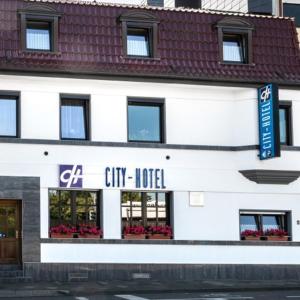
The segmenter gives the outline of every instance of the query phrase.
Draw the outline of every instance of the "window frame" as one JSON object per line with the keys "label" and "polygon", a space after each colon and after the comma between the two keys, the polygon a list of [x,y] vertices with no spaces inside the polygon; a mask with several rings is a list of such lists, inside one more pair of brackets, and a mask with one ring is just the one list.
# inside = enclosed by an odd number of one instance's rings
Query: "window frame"
{"label": "window frame", "polygon": [[[253,25],[239,18],[226,17],[218,22],[215,26],[217,29],[218,33],[219,55],[219,59],[220,63],[224,64],[241,65],[249,65],[253,64],[253,52],[252,33],[254,29]],[[242,37],[243,45],[243,52],[245,56],[243,61],[239,62],[235,61],[224,60],[223,49],[223,44],[225,35],[234,35]]]}
{"label": "window frame", "polygon": [[[122,202],[122,194],[125,193],[141,193],[141,216],[142,222],[141,226],[142,226],[146,227],[151,225],[147,225],[147,218],[144,218],[145,212],[146,210],[146,216],[147,214],[147,202],[143,200],[143,194],[151,193],[155,193],[156,194],[161,193],[165,194],[166,200],[166,204],[165,208],[166,212],[166,225],[168,226],[172,226],[173,221],[172,216],[173,216],[172,209],[173,208],[172,204],[173,198],[172,193],[168,191],[164,191],[154,190],[155,191],[147,190],[122,190],[121,193],[121,207],[120,205],[121,213],[121,233],[123,230],[123,224],[122,207],[123,209]],[[159,213],[158,212],[158,195],[156,195],[156,213]],[[131,217],[132,215],[132,208],[135,207],[131,205],[129,206],[123,206],[125,207],[129,207],[131,212]],[[158,214],[157,214],[156,218],[156,222],[158,225]],[[129,222],[129,226],[133,226],[130,220]],[[131,200],[130,203],[132,202]]]}
{"label": "window frame", "polygon": [[[166,143],[166,124],[165,103],[165,99],[163,98],[156,98],[134,97],[127,97],[127,142],[132,143],[136,142],[137,143],[149,143],[162,144]],[[160,141],[156,141],[132,140],[129,139],[129,105],[132,105],[131,104],[139,106],[146,106],[159,107],[160,109],[160,126],[159,131],[160,137]]]}
{"label": "window frame", "polygon": [[[21,19],[21,48],[23,51],[30,52],[54,53],[58,52],[58,22],[61,15],[50,11],[48,12],[42,11],[20,11]],[[50,50],[44,49],[31,49],[27,48],[27,23],[31,21],[34,22],[46,22],[50,24],[50,28],[49,32],[50,36]]]}
{"label": "window frame", "polygon": [[[123,49],[123,53],[124,57],[128,58],[141,59],[153,59],[158,58],[157,52],[158,38],[158,26],[159,22],[157,18],[153,15],[147,12],[129,12],[122,14],[119,18],[119,22],[121,23],[122,37]],[[132,55],[128,55],[127,42],[128,28],[144,29],[148,30],[149,38],[149,56]]]}
{"label": "window frame", "polygon": [[[278,114],[280,109],[285,109],[287,114],[286,117],[287,124],[286,129],[287,143],[280,143],[281,147],[282,145],[287,146],[293,146],[293,124],[292,113],[293,115],[292,106],[292,101],[279,101],[279,107]],[[280,135],[280,131],[279,134]],[[280,138],[280,136],[278,137]]]}
{"label": "window frame", "polygon": [[[50,193],[51,191],[62,192],[66,191],[71,193],[70,205],[71,211],[71,219],[70,223],[72,226],[76,226],[76,224],[72,224],[73,220],[76,220],[76,206],[77,208],[76,201],[76,196],[73,196],[78,192],[91,192],[96,194],[96,212],[97,210],[96,226],[102,228],[102,223],[103,219],[102,212],[103,211],[102,206],[102,192],[101,190],[97,190],[91,189],[92,190],[86,189],[73,189],[53,188],[49,188],[48,191],[48,211],[49,215],[48,222],[48,229],[52,228],[51,227],[51,214],[50,210],[51,204]],[[59,208],[62,206],[58,206]]]}
{"label": "window frame", "polygon": [[0,91],[0,102],[2,98],[3,99],[8,99],[15,100],[16,102],[16,135],[0,135],[1,138],[20,138],[20,134],[21,130],[20,125],[21,127],[21,120],[20,101],[20,92],[12,91]]}
{"label": "window frame", "polygon": [[[130,24],[131,25],[127,25],[126,34],[126,42],[124,42],[124,46],[126,49],[126,53],[127,57],[144,58],[151,58],[153,55],[153,30],[152,26],[148,27],[142,26],[133,26]],[[128,54],[128,32],[130,28],[133,29],[140,29],[145,30],[147,31],[148,41],[147,46],[149,55],[140,55]]]}
{"label": "window frame", "polygon": [[[246,63],[246,60],[248,56],[247,49],[247,42],[244,35],[242,34],[238,34],[224,33],[223,31],[223,37],[222,44],[223,42],[222,48],[223,62],[229,63],[233,63],[242,64]],[[241,61],[224,60],[224,43],[227,38],[229,41],[229,37],[232,37],[231,40],[236,42],[240,44],[239,47],[239,52],[241,57]]]}
{"label": "window frame", "polygon": [[262,230],[263,228],[262,220],[262,216],[267,216],[282,215],[285,219],[286,217],[286,228],[283,228],[283,230],[287,231],[289,236],[289,240],[292,241],[292,212],[289,210],[255,210],[241,209],[243,210],[239,210],[239,228],[238,228],[240,240],[242,240],[241,232],[241,215],[246,215],[250,216],[254,215],[254,216],[258,217],[258,231]]}
{"label": "window frame", "polygon": [[[91,136],[91,120],[90,99],[91,99],[90,95],[82,94],[60,94],[59,111],[59,134],[60,140],[72,140],[85,141],[89,141]],[[63,138],[62,135],[62,111],[61,113],[62,104],[64,100],[69,101],[75,100],[79,100],[83,102],[84,104],[84,122],[86,137],[84,138]]]}

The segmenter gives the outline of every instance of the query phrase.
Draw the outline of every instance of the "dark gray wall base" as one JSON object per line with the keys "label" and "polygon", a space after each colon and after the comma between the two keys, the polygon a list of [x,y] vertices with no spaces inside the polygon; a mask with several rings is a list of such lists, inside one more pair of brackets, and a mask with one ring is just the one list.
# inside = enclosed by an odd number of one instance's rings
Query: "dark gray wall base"
{"label": "dark gray wall base", "polygon": [[2,198],[6,200],[13,199],[22,201],[22,232],[23,236],[22,241],[22,258],[23,262],[40,262],[40,178],[36,177],[30,177],[0,176],[0,202]]}
{"label": "dark gray wall base", "polygon": [[154,264],[58,264],[36,263],[25,263],[24,268],[25,276],[32,277],[34,281],[71,281],[75,274],[90,281],[101,280],[131,280],[138,277],[149,278],[157,280],[216,280],[220,279],[257,280],[300,280],[300,266],[294,265],[186,265]]}

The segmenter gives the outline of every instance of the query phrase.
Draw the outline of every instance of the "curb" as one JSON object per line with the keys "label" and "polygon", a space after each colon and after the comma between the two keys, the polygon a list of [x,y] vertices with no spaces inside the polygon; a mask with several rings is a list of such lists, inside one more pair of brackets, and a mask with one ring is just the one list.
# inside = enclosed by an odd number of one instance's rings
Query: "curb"
{"label": "curb", "polygon": [[296,290],[300,290],[300,285],[296,286],[286,286],[255,286],[251,287],[247,286],[243,287],[193,287],[166,289],[133,289],[127,288],[121,289],[119,288],[106,290],[98,289],[100,290],[95,289],[92,291],[74,291],[66,289],[64,290],[60,289],[54,290],[38,290],[40,289],[32,290],[25,289],[15,290],[0,290],[0,298],[9,298],[18,297],[22,298],[43,297],[65,296],[92,295],[99,294],[104,295],[123,294],[121,293],[132,294],[139,294],[143,293],[147,294],[166,293],[186,293],[187,291],[192,292],[234,292],[257,291]]}

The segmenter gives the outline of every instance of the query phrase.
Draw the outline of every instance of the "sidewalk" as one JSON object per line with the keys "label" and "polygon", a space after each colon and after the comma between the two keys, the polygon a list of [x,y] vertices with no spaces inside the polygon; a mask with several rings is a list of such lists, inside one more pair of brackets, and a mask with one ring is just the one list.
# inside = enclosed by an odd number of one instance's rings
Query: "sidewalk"
{"label": "sidewalk", "polygon": [[146,280],[137,279],[129,281],[108,281],[86,282],[76,282],[68,283],[56,282],[50,283],[46,282],[40,283],[0,284],[0,298],[21,297],[27,297],[31,298],[37,296],[58,296],[67,295],[74,296],[100,294],[144,293],[185,292],[207,292],[246,291],[275,290],[295,290],[300,289],[300,281],[234,281],[230,280],[222,281],[168,281],[164,282],[152,280]]}

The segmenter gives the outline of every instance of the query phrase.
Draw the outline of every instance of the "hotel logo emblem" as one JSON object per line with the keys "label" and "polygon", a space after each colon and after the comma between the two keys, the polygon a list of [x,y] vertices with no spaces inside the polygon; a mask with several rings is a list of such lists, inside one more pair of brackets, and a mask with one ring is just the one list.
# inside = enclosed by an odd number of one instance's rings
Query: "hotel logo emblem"
{"label": "hotel logo emblem", "polygon": [[60,165],[59,168],[59,183],[60,187],[71,188],[82,188],[82,178],[83,176],[82,165]]}

